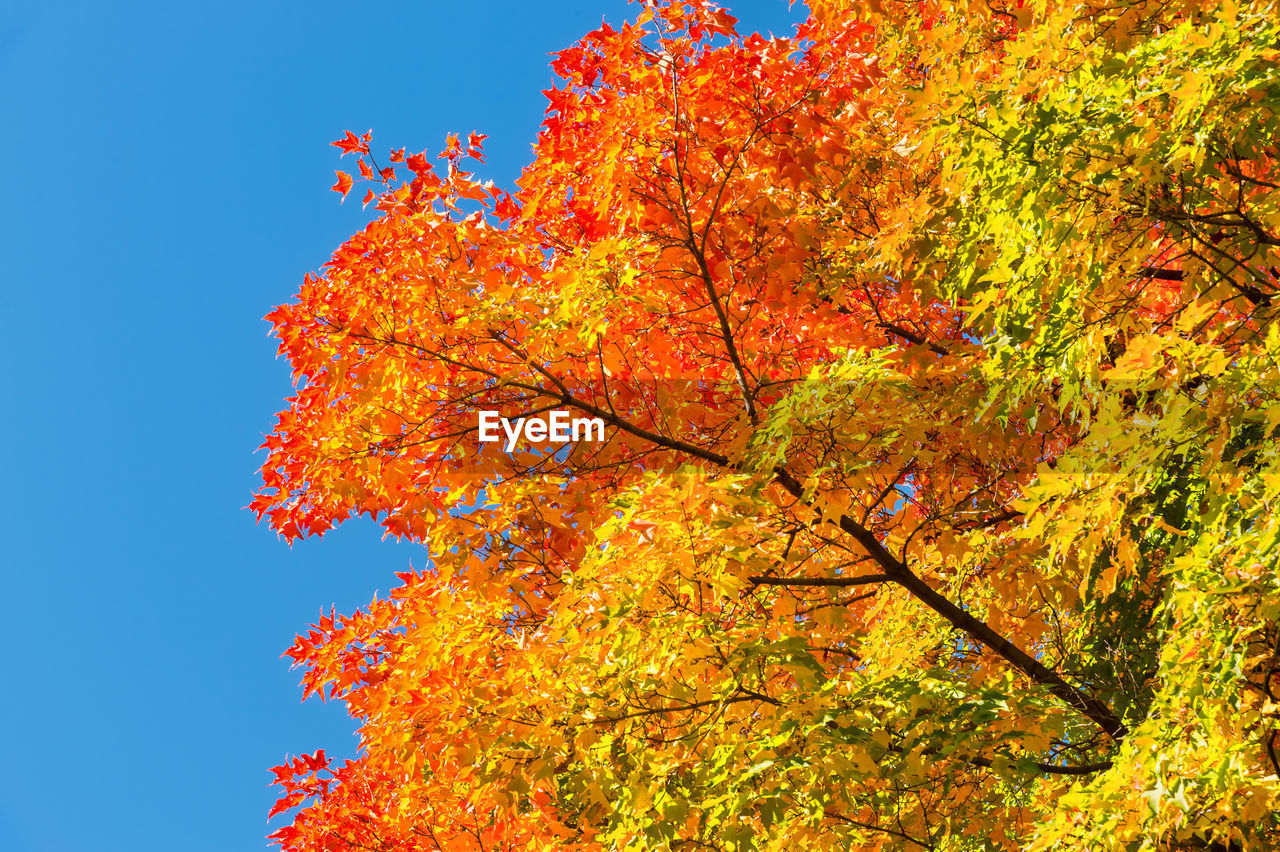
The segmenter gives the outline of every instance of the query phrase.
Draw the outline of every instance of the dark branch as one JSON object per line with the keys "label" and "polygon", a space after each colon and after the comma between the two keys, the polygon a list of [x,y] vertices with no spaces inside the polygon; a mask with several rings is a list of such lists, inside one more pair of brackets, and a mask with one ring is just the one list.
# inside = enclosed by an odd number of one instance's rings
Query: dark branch
{"label": "dark branch", "polygon": [[765,585],[795,587],[849,587],[884,582],[892,578],[882,574],[853,577],[834,577],[830,578],[814,577],[797,577],[791,578],[767,576],[751,576],[746,579],[755,585]]}

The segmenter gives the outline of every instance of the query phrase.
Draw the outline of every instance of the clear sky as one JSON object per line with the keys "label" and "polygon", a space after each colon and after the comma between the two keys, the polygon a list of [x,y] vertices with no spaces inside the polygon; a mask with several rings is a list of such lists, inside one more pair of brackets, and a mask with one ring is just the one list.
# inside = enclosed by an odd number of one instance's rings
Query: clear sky
{"label": "clear sky", "polygon": [[[353,725],[337,705],[306,702],[281,652],[325,608],[349,611],[395,584],[393,572],[426,559],[415,546],[380,540],[379,529],[364,521],[290,548],[243,510],[254,488],[258,446],[290,386],[261,318],[364,221],[356,192],[341,208],[328,188],[341,161],[329,143],[345,131],[373,129],[375,148],[440,149],[448,131],[487,133],[488,176],[508,186],[529,154],[551,79],[547,58],[607,18],[615,23],[638,11],[617,0],[346,3],[321,2],[123,3],[0,1],[0,162],[5,163],[0,226],[0,444],[4,450],[0,498],[0,726],[4,739],[0,787],[0,849],[5,852],[258,850],[267,847],[270,767],[299,752],[353,753]],[[728,2],[747,29],[788,33],[801,12],[781,0]]]}

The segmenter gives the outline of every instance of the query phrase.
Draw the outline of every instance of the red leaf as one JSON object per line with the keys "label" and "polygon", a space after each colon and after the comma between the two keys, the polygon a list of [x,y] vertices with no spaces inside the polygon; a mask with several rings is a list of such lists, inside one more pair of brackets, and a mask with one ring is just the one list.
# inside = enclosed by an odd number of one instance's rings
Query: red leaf
{"label": "red leaf", "polygon": [[482,143],[487,138],[486,134],[471,132],[468,137],[468,146],[466,155],[482,163],[485,162]]}
{"label": "red leaf", "polygon": [[331,188],[331,190],[341,193],[344,199],[350,191],[353,184],[353,179],[348,173],[341,171],[335,170],[335,174],[338,176],[336,182]]}
{"label": "red leaf", "polygon": [[446,149],[440,153],[439,158],[452,158],[460,156],[462,153],[461,141],[457,134],[448,134],[446,142]]}
{"label": "red leaf", "polygon": [[409,157],[406,163],[409,169],[420,175],[424,174],[429,171],[431,167],[427,163],[424,153],[419,153]]}
{"label": "red leaf", "polygon": [[509,194],[505,194],[494,206],[494,212],[500,220],[516,219],[520,214],[520,208]]}
{"label": "red leaf", "polygon": [[367,153],[369,149],[367,144],[350,131],[346,131],[345,137],[330,143],[332,146],[339,147],[343,152],[343,157],[347,154],[354,153],[363,152]]}

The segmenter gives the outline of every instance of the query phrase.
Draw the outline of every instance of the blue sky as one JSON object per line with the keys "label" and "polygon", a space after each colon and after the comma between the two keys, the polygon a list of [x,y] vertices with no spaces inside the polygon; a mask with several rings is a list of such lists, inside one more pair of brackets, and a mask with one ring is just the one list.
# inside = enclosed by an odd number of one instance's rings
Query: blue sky
{"label": "blue sky", "polygon": [[[381,540],[379,529],[364,521],[290,548],[243,510],[254,488],[257,447],[290,387],[261,317],[365,220],[355,195],[341,208],[328,188],[340,163],[329,143],[347,130],[373,129],[376,148],[439,149],[449,131],[487,133],[488,177],[508,185],[528,156],[550,80],[547,57],[598,24],[636,14],[621,2],[501,3],[6,3],[0,6],[0,162],[6,163],[0,226],[0,378],[4,487],[0,489],[1,723],[5,744],[0,786],[0,849],[10,852],[266,849],[269,767],[300,751],[353,752],[352,724],[338,705],[301,704],[298,677],[278,655],[325,609],[352,610],[395,583],[393,572],[425,561],[418,547]],[[728,3],[745,28],[786,33],[800,12],[781,0]]]}

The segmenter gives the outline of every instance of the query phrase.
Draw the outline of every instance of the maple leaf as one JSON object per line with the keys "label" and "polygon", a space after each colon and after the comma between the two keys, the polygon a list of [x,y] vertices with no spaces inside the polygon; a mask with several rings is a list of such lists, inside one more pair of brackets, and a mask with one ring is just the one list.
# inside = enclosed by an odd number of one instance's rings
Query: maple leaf
{"label": "maple leaf", "polygon": [[508,220],[516,218],[520,215],[520,207],[510,195],[505,193],[500,196],[494,206],[494,213],[498,216],[500,220]]}
{"label": "maple leaf", "polygon": [[346,131],[344,138],[335,141],[330,144],[341,149],[344,156],[353,153],[368,153],[369,149],[367,139],[363,140],[350,131]]}
{"label": "maple leaf", "polygon": [[420,176],[424,175],[430,171],[431,167],[426,160],[425,153],[420,153],[409,156],[406,161],[407,167],[416,174]]}
{"label": "maple leaf", "polygon": [[352,188],[353,180],[350,174],[339,170],[334,170],[337,177],[335,184],[331,188],[332,191],[338,192],[345,198]]}
{"label": "maple leaf", "polygon": [[466,155],[482,163],[486,162],[485,161],[482,144],[484,139],[488,138],[487,135],[472,132],[468,138],[468,146],[466,150]]}
{"label": "maple leaf", "polygon": [[447,137],[445,149],[437,156],[442,159],[453,159],[462,155],[463,151],[459,135],[450,133]]}

